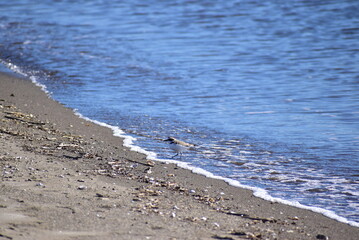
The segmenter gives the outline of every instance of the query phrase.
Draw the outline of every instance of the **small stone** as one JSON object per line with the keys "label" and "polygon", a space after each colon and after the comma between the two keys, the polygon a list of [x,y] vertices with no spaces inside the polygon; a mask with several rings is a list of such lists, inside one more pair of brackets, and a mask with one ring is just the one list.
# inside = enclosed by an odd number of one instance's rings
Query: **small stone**
{"label": "small stone", "polygon": [[256,239],[256,235],[252,233],[247,233],[246,236],[247,234],[247,238],[254,239]]}
{"label": "small stone", "polygon": [[329,238],[326,236],[322,234],[318,234],[316,237],[316,239],[324,240],[328,240]]}
{"label": "small stone", "polygon": [[82,185],[77,188],[79,190],[86,190],[87,188],[88,187]]}

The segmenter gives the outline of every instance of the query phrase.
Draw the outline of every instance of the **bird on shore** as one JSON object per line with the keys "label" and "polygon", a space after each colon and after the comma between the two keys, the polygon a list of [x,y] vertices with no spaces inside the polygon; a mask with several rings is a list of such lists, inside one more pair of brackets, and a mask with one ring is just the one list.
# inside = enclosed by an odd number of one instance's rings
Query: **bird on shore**
{"label": "bird on shore", "polygon": [[173,137],[167,137],[169,138],[163,141],[165,141],[169,142],[170,146],[170,148],[176,152],[177,153],[173,156],[171,157],[173,158],[179,155],[180,155],[181,158],[182,152],[183,152],[190,148],[195,146],[195,145],[188,143],[184,142]]}

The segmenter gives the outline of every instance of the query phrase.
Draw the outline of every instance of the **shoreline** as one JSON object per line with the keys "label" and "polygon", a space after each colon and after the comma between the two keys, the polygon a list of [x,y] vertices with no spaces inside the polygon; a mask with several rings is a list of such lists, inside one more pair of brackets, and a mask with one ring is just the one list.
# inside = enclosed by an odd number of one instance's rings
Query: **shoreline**
{"label": "shoreline", "polygon": [[231,186],[222,180],[208,178],[172,164],[148,160],[146,156],[123,146],[123,139],[114,136],[111,129],[79,117],[71,110],[52,100],[37,86],[30,81],[17,78],[0,72],[0,143],[2,147],[0,151],[0,162],[3,170],[0,203],[0,238],[5,235],[11,239],[26,239],[33,237],[40,239],[46,239],[50,236],[57,239],[83,238],[100,239],[225,239],[356,239],[359,234],[359,228],[331,219],[319,213],[279,203],[270,202],[254,196],[251,190]]}
{"label": "shoreline", "polygon": [[[193,166],[189,163],[177,160],[167,159],[160,159],[156,158],[156,154],[152,152],[146,150],[133,144],[134,138],[127,135],[123,130],[116,126],[114,126],[95,120],[89,118],[84,116],[76,111],[74,111],[74,114],[87,121],[94,123],[103,127],[108,128],[112,130],[114,136],[119,137],[125,139],[123,146],[128,148],[133,151],[146,155],[148,160],[151,160],[159,162],[173,164],[183,169],[191,171],[192,173],[202,175],[209,178],[225,182],[231,186],[239,188],[246,189],[252,191],[253,195],[264,200],[269,201],[275,203],[279,203],[290,206],[311,211],[317,213],[321,214],[332,219],[349,225],[355,227],[359,227],[359,223],[348,219],[339,215],[333,211],[329,210],[319,207],[304,205],[298,202],[295,202],[276,197],[271,196],[267,191],[261,188],[241,184],[239,181],[217,175],[210,172],[201,168]],[[41,88],[45,86],[37,85]]]}

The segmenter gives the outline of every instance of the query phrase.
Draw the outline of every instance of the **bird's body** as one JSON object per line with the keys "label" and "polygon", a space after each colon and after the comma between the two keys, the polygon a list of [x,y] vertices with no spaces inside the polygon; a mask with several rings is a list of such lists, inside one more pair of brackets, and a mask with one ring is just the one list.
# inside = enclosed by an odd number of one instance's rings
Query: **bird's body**
{"label": "bird's body", "polygon": [[172,156],[174,157],[180,154],[189,148],[194,147],[194,145],[192,144],[187,143],[177,139],[173,137],[170,137],[167,139],[163,141],[168,141],[170,145],[170,148],[176,152],[176,155]]}

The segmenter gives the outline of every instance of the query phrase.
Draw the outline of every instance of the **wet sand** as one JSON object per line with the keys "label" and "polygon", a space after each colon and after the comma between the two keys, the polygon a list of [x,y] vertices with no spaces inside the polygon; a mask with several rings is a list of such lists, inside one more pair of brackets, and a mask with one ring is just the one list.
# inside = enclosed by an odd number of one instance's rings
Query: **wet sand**
{"label": "wet sand", "polygon": [[144,155],[132,151],[122,146],[122,139],[113,136],[112,130],[92,123],[78,117],[71,110],[52,100],[38,87],[34,85],[31,81],[0,73],[0,164],[1,170],[0,205],[0,239],[339,239],[359,239],[359,229],[313,212],[277,203],[272,203],[253,196],[251,191],[230,186],[225,182],[204,177],[170,164],[147,161]]}

